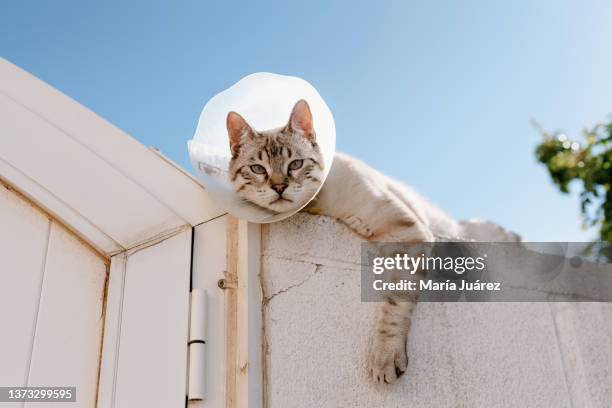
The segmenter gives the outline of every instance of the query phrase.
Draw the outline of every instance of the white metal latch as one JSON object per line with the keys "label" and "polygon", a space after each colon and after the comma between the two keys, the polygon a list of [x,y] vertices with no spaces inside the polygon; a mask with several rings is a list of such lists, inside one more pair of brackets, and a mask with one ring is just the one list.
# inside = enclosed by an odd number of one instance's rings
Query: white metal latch
{"label": "white metal latch", "polygon": [[206,367],[205,363],[206,335],[206,319],[207,311],[206,290],[198,288],[191,291],[190,327],[188,344],[189,356],[189,367],[188,388],[187,395],[189,400],[203,400],[205,397],[205,379]]}

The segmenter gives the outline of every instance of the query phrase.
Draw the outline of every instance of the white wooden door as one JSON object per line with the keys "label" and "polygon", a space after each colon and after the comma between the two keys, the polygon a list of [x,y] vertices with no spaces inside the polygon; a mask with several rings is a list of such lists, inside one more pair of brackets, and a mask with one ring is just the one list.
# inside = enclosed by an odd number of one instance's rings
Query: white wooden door
{"label": "white wooden door", "polygon": [[[216,245],[219,237],[213,233],[204,241],[191,232],[225,214],[212,203],[200,185],[176,165],[145,147],[105,120],[26,72],[0,58],[0,180],[16,187],[41,209],[0,185],[0,385],[77,385],[77,406],[106,408],[161,407],[167,408],[184,407],[186,398],[190,283],[193,235],[199,247],[218,248],[217,252],[199,258],[199,265],[220,264],[225,258],[225,247]],[[215,284],[224,271],[213,269],[205,278],[214,312],[214,326],[209,326],[212,337],[222,336],[218,329],[222,321],[224,293]],[[209,383],[214,389],[207,406],[224,406],[222,380],[225,366],[209,353],[214,365]],[[211,345],[212,351],[222,350],[223,336]],[[83,238],[94,250],[75,236]]]}
{"label": "white wooden door", "polygon": [[[76,402],[54,403],[54,407],[94,407],[96,402],[100,352],[103,323],[103,305],[107,268],[107,261],[64,227],[21,196],[17,192],[0,183],[0,323],[0,386],[76,386]],[[40,407],[42,403],[32,403],[36,407]],[[13,406],[24,406],[22,402]]]}

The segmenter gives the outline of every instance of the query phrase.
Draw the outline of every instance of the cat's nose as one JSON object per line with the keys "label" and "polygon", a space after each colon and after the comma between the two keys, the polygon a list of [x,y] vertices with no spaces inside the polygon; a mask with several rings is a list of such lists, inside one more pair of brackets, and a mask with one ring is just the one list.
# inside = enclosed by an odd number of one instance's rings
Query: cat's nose
{"label": "cat's nose", "polygon": [[275,184],[271,187],[281,196],[287,187],[287,184]]}

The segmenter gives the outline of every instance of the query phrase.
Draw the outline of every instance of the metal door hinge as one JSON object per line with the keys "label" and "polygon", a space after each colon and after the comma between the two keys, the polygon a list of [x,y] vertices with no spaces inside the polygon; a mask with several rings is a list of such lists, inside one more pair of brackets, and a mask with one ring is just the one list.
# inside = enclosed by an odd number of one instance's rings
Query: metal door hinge
{"label": "metal door hinge", "polygon": [[191,291],[190,302],[190,322],[188,348],[189,357],[188,386],[187,394],[188,400],[202,400],[206,397],[205,386],[206,360],[206,334],[207,312],[207,299],[206,290],[198,288]]}

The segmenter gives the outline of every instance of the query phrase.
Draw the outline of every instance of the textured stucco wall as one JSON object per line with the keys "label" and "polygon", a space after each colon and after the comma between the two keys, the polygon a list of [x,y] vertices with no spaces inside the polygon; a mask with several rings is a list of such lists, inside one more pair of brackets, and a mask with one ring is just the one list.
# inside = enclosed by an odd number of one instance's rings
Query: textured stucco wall
{"label": "textured stucco wall", "polygon": [[264,292],[265,359],[267,405],[272,408],[313,407],[612,407],[612,305],[605,303],[420,303],[417,308],[408,345],[410,361],[407,373],[396,384],[380,386],[372,385],[366,376],[365,359],[375,304],[360,303],[360,239],[344,226],[329,218],[299,214],[285,221],[265,226],[263,230],[263,249],[262,276]]}

